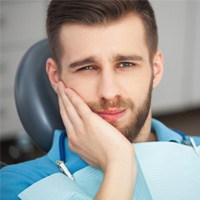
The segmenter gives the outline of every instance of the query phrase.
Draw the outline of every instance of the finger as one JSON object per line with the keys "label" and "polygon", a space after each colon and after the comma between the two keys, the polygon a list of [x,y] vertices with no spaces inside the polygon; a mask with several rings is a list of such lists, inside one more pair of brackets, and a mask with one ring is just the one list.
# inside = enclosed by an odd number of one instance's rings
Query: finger
{"label": "finger", "polygon": [[93,113],[92,112],[88,105],[84,102],[84,101],[76,92],[69,88],[65,88],[65,92],[69,98],[69,99],[72,103],[76,109],[80,117],[84,120],[89,116]]}
{"label": "finger", "polygon": [[65,87],[64,87],[63,83],[59,83],[58,90],[58,95],[59,95],[61,102],[62,100],[63,107],[64,107],[68,117],[69,117],[69,119],[74,127],[75,130],[77,126],[78,127],[82,126],[82,120],[79,115],[75,107],[72,103],[67,96],[64,91]]}
{"label": "finger", "polygon": [[68,116],[64,106],[61,99],[59,98],[61,97],[58,97],[58,101],[60,110],[61,117],[63,121],[64,125],[66,129],[67,135],[70,136],[70,134],[74,134],[75,130],[74,132],[74,128]]}

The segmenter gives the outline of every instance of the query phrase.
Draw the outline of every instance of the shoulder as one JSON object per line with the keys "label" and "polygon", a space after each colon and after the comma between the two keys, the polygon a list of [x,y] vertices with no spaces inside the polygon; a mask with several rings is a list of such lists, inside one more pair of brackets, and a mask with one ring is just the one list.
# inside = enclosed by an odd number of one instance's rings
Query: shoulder
{"label": "shoulder", "polygon": [[53,162],[49,160],[47,156],[45,156],[34,160],[21,163],[7,166],[1,169],[0,172],[0,182],[4,184],[0,184],[1,197],[5,200],[9,199],[10,200],[18,199],[17,195],[31,185],[49,175],[57,172],[57,168]]}

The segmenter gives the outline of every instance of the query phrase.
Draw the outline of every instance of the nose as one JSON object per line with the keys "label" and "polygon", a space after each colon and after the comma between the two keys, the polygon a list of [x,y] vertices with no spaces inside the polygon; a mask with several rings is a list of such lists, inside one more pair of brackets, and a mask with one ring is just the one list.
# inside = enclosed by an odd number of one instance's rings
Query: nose
{"label": "nose", "polygon": [[121,96],[119,82],[117,75],[112,71],[103,71],[99,79],[98,87],[97,91],[98,93],[98,97],[103,100],[110,101],[110,102],[115,101]]}

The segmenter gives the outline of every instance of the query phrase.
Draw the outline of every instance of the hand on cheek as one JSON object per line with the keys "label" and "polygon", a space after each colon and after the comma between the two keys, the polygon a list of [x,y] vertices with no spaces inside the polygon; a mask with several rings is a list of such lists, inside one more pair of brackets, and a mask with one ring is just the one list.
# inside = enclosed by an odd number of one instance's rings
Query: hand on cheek
{"label": "hand on cheek", "polygon": [[60,111],[61,116],[66,129],[69,142],[70,149],[80,155],[85,161],[94,166],[100,167],[104,170],[110,163],[122,161],[126,156],[129,152],[134,158],[134,151],[133,147],[125,137],[115,128],[96,114],[92,112],[88,106],[78,94],[74,91],[72,89],[66,88],[62,82],[59,82],[57,88],[58,99],[59,103]]}

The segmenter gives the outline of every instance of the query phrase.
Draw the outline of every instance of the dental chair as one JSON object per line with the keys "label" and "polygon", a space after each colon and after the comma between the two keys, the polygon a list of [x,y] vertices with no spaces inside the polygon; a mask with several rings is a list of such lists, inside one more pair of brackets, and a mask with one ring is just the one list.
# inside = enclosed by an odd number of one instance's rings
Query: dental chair
{"label": "dental chair", "polygon": [[46,152],[50,149],[53,139],[53,134],[55,129],[65,129],[60,116],[59,109],[57,101],[57,97],[55,93],[51,87],[48,77],[46,73],[46,62],[47,58],[51,57],[50,49],[46,38],[33,45],[25,54],[20,63],[16,74],[14,91],[15,93],[15,101],[19,117],[24,128],[33,141],[35,143],[43,150]]}

